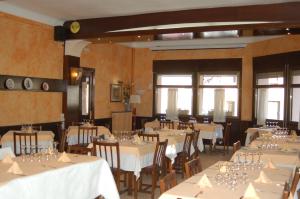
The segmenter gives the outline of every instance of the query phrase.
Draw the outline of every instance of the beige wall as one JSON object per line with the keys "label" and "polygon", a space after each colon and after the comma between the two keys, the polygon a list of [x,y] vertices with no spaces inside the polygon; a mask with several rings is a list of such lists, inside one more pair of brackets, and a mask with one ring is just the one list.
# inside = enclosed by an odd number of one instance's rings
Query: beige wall
{"label": "beige wall", "polygon": [[137,108],[137,116],[152,116],[152,103],[153,105],[152,83],[153,79],[152,74],[152,64],[153,60],[169,60],[192,59],[207,59],[230,58],[242,58],[242,85],[241,90],[242,94],[241,105],[241,119],[248,121],[252,120],[252,106],[253,84],[253,70],[252,61],[253,57],[300,50],[300,36],[286,36],[251,44],[242,49],[196,50],[187,50],[165,51],[151,51],[147,49],[135,49],[134,72],[134,83],[141,89],[146,92],[142,95],[142,103]]}
{"label": "beige wall", "polygon": [[110,84],[119,82],[117,81],[122,81],[127,84],[131,82],[132,64],[132,50],[133,49],[117,45],[109,44],[89,44],[84,50],[81,56],[80,62],[81,61],[80,65],[86,67],[95,68],[96,73],[95,76],[96,81],[95,88],[95,119],[104,118],[110,118],[113,111],[124,111],[124,104],[116,102],[110,102]]}
{"label": "beige wall", "polygon": [[[53,27],[23,19],[0,12],[0,57],[0,74],[40,77],[62,79],[63,73],[63,48],[62,43],[55,42],[53,39]],[[62,93],[25,92],[25,91],[2,91],[0,93],[0,126],[21,124],[26,123],[38,123],[59,121],[62,110]]]}

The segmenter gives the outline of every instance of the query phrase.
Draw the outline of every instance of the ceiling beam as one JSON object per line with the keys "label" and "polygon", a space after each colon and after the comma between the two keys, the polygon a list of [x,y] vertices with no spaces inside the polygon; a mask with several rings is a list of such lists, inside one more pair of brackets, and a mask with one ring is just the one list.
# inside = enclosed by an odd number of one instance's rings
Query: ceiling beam
{"label": "ceiling beam", "polygon": [[[80,23],[80,31],[75,34],[70,33],[69,28],[72,21],[68,21],[64,23],[64,27],[66,30],[66,39],[79,39],[96,38],[102,36],[110,31],[151,26],[174,24],[189,23],[221,22],[248,22],[252,21],[261,22],[268,22],[271,24],[281,22],[278,24],[299,24],[300,20],[300,2],[291,2],[289,3],[270,4],[260,5],[255,5],[232,7],[209,8],[205,9],[184,10],[180,11],[165,12],[145,14],[126,16],[101,18],[87,19],[81,19],[75,20]],[[209,26],[207,27],[196,27],[204,30],[214,29],[218,28]],[[178,32],[178,29],[172,29],[168,32]],[[108,33],[111,35],[118,34],[116,33]],[[160,30],[162,33],[167,30]],[[145,32],[145,34],[149,34],[149,32]],[[259,26],[263,26],[258,24],[257,24]]]}

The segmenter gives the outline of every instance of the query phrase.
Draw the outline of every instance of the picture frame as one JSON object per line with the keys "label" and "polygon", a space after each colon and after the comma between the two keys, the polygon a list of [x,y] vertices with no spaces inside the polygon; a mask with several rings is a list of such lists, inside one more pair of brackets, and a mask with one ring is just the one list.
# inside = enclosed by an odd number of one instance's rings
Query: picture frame
{"label": "picture frame", "polygon": [[113,102],[121,102],[122,100],[122,85],[120,84],[111,84],[110,89],[110,101]]}

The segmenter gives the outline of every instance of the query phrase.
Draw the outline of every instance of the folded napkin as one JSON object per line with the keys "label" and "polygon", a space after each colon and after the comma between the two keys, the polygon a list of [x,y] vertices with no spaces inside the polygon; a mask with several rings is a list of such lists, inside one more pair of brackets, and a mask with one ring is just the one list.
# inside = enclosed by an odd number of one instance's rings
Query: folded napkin
{"label": "folded napkin", "polygon": [[11,155],[7,155],[3,158],[2,163],[9,164],[11,164],[15,162],[12,160]]}
{"label": "folded napkin", "polygon": [[138,144],[142,144],[142,141],[138,135],[134,135],[133,140],[134,143]]}
{"label": "folded napkin", "polygon": [[107,140],[112,141],[116,141],[116,139],[114,135],[109,135],[107,138]]}
{"label": "folded napkin", "polygon": [[53,148],[49,147],[48,147],[48,151],[47,149],[48,154],[52,155],[53,153],[54,155]]}
{"label": "folded napkin", "polygon": [[276,167],[272,161],[271,158],[266,165],[265,168],[274,169],[276,169]]}
{"label": "folded napkin", "polygon": [[65,152],[64,151],[60,157],[59,156],[58,162],[62,162],[66,163],[71,162],[71,160]]}
{"label": "folded napkin", "polygon": [[23,172],[17,162],[13,162],[12,166],[9,168],[7,172],[10,173],[14,174],[19,175],[23,174]]}
{"label": "folded napkin", "polygon": [[208,178],[206,174],[204,174],[198,182],[198,183],[196,184],[202,188],[212,188],[212,185]]}
{"label": "folded napkin", "polygon": [[264,172],[265,171],[261,171],[259,177],[253,182],[260,183],[271,183],[272,182],[267,176]]}
{"label": "folded napkin", "polygon": [[244,194],[244,195],[243,199],[259,199],[259,198],[253,185],[251,184],[253,183],[249,183],[249,184]]}
{"label": "folded napkin", "polygon": [[220,169],[220,173],[225,173],[227,171],[226,166],[222,166]]}

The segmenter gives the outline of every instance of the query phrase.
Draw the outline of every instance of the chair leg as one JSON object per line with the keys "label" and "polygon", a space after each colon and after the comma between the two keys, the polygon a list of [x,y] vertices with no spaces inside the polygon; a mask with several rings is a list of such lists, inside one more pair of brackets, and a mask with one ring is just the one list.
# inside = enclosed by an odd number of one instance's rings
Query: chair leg
{"label": "chair leg", "polygon": [[151,195],[151,199],[154,199],[154,195],[156,187],[157,176],[155,175],[157,175],[155,171],[154,174],[152,176],[152,188]]}

